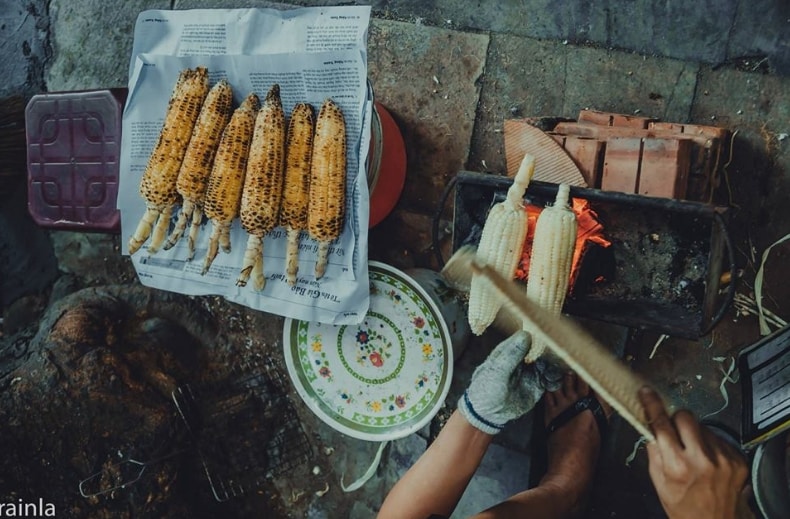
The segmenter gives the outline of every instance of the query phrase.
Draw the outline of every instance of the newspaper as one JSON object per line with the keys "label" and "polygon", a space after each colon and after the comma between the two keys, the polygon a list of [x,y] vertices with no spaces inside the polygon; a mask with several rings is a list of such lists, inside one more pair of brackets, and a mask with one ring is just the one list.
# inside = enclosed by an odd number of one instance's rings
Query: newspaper
{"label": "newspaper", "polygon": [[[142,12],[138,17],[130,66],[129,94],[123,118],[118,205],[122,217],[123,253],[128,254],[128,240],[146,209],[139,191],[140,180],[161,128],[170,95],[181,69],[202,66],[208,68],[211,85],[223,77],[233,86],[236,105],[251,91],[263,98],[271,86],[278,82],[287,117],[296,102],[310,102],[317,110],[328,96],[342,108],[347,125],[347,204],[345,224],[340,238],[332,244],[326,273],[319,281],[313,276],[317,243],[302,232],[297,286],[291,287],[285,281],[285,230],[279,227],[264,238],[264,273],[267,279],[264,291],[234,285],[243,261],[247,237],[237,218],[231,229],[231,253],[219,253],[207,274],[200,275],[212,225],[205,219],[197,242],[194,261],[188,262],[185,238],[170,250],[149,254],[145,244],[131,259],[143,285],[190,295],[219,295],[245,306],[296,319],[334,324],[356,324],[363,319],[369,307],[369,283],[367,266],[369,201],[365,161],[370,139],[371,97],[367,82],[366,41],[370,7],[328,7],[280,11],[268,9],[233,9]],[[177,215],[174,211],[171,229]]]}

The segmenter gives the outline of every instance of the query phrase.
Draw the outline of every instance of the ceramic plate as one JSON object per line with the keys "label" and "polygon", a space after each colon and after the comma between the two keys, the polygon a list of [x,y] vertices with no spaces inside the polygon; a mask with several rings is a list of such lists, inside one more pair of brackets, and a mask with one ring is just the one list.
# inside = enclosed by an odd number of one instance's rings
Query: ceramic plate
{"label": "ceramic plate", "polygon": [[286,319],[284,330],[284,351],[287,368],[297,391],[308,407],[323,421],[340,432],[359,439],[374,441],[392,440],[406,436],[420,429],[430,421],[443,403],[449,389],[452,376],[452,349],[449,332],[436,305],[416,282],[398,270],[378,262],[370,262],[370,308],[360,325],[339,326]]}

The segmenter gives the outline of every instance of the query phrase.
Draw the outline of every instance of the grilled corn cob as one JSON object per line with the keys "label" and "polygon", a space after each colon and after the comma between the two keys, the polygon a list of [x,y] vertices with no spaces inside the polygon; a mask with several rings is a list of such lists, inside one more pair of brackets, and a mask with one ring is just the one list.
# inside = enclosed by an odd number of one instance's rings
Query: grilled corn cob
{"label": "grilled corn cob", "polygon": [[263,237],[279,223],[279,216],[282,194],[285,154],[285,116],[281,102],[279,85],[275,84],[270,89],[256,118],[245,178],[241,203],[240,216],[242,227],[249,233],[242,269],[235,285],[242,287],[246,285],[251,273],[255,274],[253,285],[256,290],[262,290],[265,285],[265,276],[263,270]]}
{"label": "grilled corn cob", "polygon": [[148,250],[151,254],[156,253],[166,237],[173,206],[178,200],[176,185],[179,170],[203,102],[208,92],[208,76],[206,68],[198,67],[194,70],[186,69],[181,72],[170,98],[162,129],[141,180],[140,193],[146,202],[146,210],[128,244],[130,254],[134,254],[154,231]]}
{"label": "grilled corn cob", "polygon": [[308,201],[313,138],[315,122],[313,105],[305,103],[299,103],[293,109],[288,127],[286,153],[286,161],[282,203],[280,217],[280,225],[287,228],[286,278],[289,285],[295,285],[298,268],[299,237],[301,231],[307,228]]}
{"label": "grilled corn cob", "polygon": [[318,255],[315,268],[316,280],[324,276],[328,260],[328,252],[330,243],[339,237],[344,224],[346,175],[346,131],[344,117],[340,107],[328,98],[323,104],[317,117],[310,173],[308,219],[308,234],[318,242]]}
{"label": "grilled corn cob", "polygon": [[166,251],[176,244],[184,232],[191,217],[191,226],[188,238],[188,260],[193,259],[195,252],[195,244],[202,219],[202,206],[213,160],[223,131],[230,118],[233,95],[231,85],[225,79],[218,81],[209,92],[202,107],[181,165],[176,184],[177,191],[183,198],[182,208],[175,228],[164,247]]}
{"label": "grilled corn cob", "polygon": [[[567,184],[560,184],[554,205],[544,208],[537,220],[531,254],[529,272],[527,282],[527,297],[532,301],[556,316],[560,315],[566,295],[576,240],[577,225],[576,216],[568,204],[569,188]],[[532,346],[525,359],[527,363],[536,361],[546,348],[545,342],[538,337],[533,337]],[[530,325],[525,322],[524,329],[530,332]]]}
{"label": "grilled corn cob", "polygon": [[204,205],[204,213],[212,220],[212,233],[210,237],[208,250],[204,263],[202,275],[208,271],[217,254],[219,245],[226,252],[230,252],[230,225],[238,213],[249,151],[256,115],[260,105],[257,95],[251,93],[234,112],[229,123],[223,131],[209,178]]}
{"label": "grilled corn cob", "polygon": [[[485,222],[476,254],[477,261],[482,264],[488,264],[507,279],[513,279],[528,231],[527,215],[523,205],[523,197],[534,172],[535,162],[531,155],[526,153],[512,185],[508,190],[506,200],[495,204],[490,210]],[[493,322],[502,304],[502,299],[492,287],[480,275],[472,275],[470,287],[468,318],[470,329],[474,334],[479,335]]]}

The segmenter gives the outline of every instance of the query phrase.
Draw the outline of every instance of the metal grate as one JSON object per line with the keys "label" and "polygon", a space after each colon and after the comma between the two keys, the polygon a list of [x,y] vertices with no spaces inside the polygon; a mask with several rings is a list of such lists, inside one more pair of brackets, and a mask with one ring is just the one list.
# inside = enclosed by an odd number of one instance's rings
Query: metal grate
{"label": "metal grate", "polygon": [[234,369],[225,381],[200,386],[184,385],[173,391],[173,400],[192,437],[215,498],[219,501],[225,501],[262,485],[265,480],[284,474],[309,461],[311,450],[308,439],[302,428],[296,412],[286,394],[283,379],[274,365],[270,361],[262,363],[247,363]]}

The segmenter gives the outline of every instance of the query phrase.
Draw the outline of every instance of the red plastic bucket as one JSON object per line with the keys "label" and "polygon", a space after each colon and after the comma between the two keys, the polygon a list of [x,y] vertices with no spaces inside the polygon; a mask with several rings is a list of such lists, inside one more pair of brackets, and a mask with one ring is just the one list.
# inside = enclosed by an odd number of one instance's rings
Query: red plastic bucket
{"label": "red plastic bucket", "polygon": [[373,112],[371,127],[371,137],[367,165],[367,174],[370,193],[370,212],[369,229],[378,224],[388,216],[394,208],[401,194],[405,182],[406,164],[406,155],[404,142],[400,130],[388,110],[380,102],[375,102]]}

